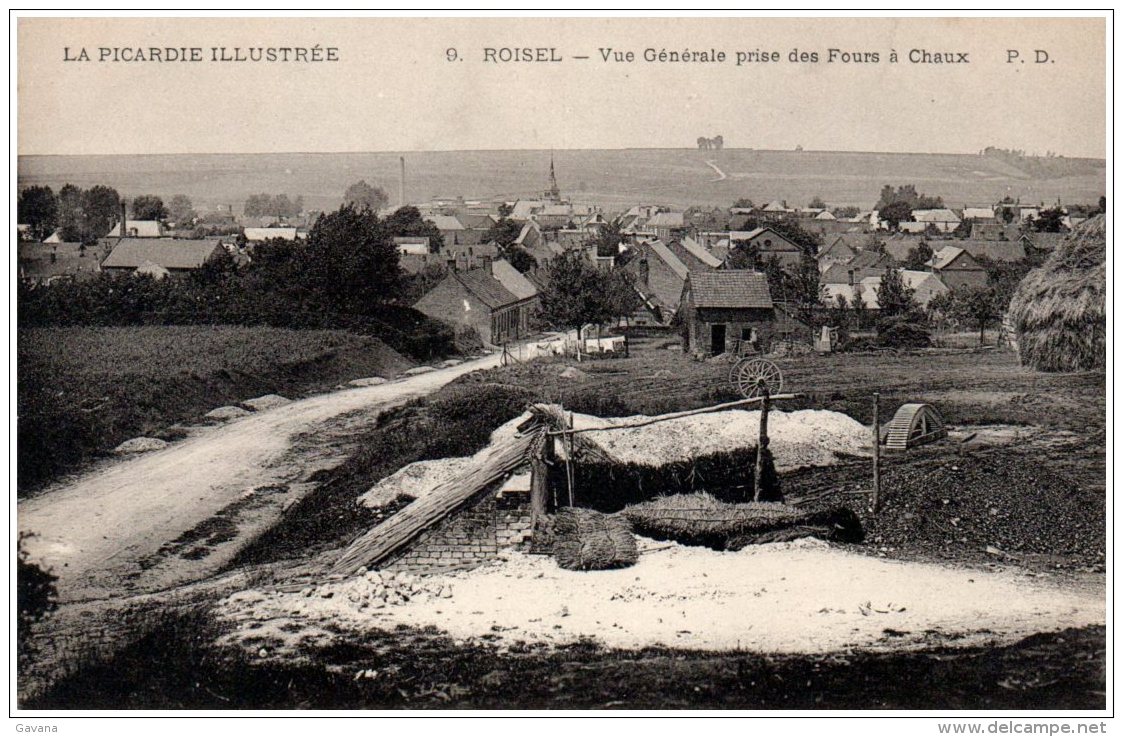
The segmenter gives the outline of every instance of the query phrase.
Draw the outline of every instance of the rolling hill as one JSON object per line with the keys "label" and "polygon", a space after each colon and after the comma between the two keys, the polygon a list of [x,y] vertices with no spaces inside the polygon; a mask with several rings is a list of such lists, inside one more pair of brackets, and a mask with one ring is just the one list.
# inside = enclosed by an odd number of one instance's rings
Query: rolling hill
{"label": "rolling hill", "polygon": [[[882,184],[913,184],[923,193],[942,196],[949,206],[990,204],[1006,195],[1032,202],[1094,203],[1105,191],[1106,163],[1095,159],[1034,159],[1024,168],[992,156],[953,154],[922,154],[756,150],[626,149],[622,150],[565,150],[553,152],[561,190],[573,200],[600,204],[611,209],[643,202],[679,205],[697,204],[727,206],[740,196],[759,201],[785,199],[791,204],[805,204],[816,195],[833,205],[873,206]],[[57,189],[67,182],[83,187],[106,183],[127,197],[150,193],[166,198],[178,193],[187,194],[199,208],[231,204],[238,213],[248,195],[261,192],[303,195],[307,206],[326,209],[337,207],[346,187],[360,178],[383,187],[397,204],[399,153],[325,153],[148,155],[126,156],[20,156],[18,167],[18,185],[45,184]],[[406,200],[417,203],[438,196],[527,198],[544,189],[551,151],[542,150],[407,152]]]}

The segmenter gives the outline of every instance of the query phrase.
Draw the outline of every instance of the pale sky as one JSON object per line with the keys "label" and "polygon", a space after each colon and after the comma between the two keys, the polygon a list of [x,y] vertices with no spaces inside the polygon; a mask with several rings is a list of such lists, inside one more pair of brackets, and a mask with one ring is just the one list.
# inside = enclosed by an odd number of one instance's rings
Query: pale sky
{"label": "pale sky", "polygon": [[[1105,157],[1105,19],[229,19],[80,19],[20,18],[18,29],[19,154],[229,153],[660,147],[693,147],[697,136],[721,134],[731,148],[973,153],[989,145],[1074,156]],[[201,47],[209,60],[212,47],[337,47],[338,63],[206,63],[98,62],[99,47]],[[484,63],[485,47],[554,48],[562,63]],[[725,51],[725,63],[647,63],[644,49]],[[970,64],[914,64],[907,57],[911,50],[967,53]],[[879,53],[880,63],[827,63],[828,49]],[[780,53],[781,61],[736,66],[735,53],[761,51]],[[599,60],[602,47],[635,53],[636,62],[607,64]],[[819,53],[819,63],[790,63],[792,50]],[[93,62],[65,62],[66,50],[75,58],[84,47]],[[1048,52],[1049,63],[1033,63],[1037,49]],[[1007,63],[1009,49],[1021,53],[1016,63]],[[457,49],[458,61],[447,61],[449,48]],[[887,61],[891,49],[900,55],[897,64]]]}

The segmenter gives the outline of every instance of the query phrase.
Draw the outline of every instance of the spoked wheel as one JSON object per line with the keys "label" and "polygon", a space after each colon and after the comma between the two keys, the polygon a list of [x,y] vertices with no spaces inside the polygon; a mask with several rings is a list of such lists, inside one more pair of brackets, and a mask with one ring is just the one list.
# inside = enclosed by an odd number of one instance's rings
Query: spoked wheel
{"label": "spoked wheel", "polygon": [[752,398],[763,395],[767,389],[769,395],[781,394],[783,387],[783,378],[780,369],[771,361],[759,358],[742,360],[734,366],[730,373],[730,382],[744,398]]}

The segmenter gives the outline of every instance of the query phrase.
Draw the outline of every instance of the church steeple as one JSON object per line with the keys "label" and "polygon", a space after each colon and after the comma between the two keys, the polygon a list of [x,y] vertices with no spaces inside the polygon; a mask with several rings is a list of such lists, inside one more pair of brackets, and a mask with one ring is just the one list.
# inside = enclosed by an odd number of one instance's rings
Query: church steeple
{"label": "church steeple", "polygon": [[549,187],[544,194],[547,199],[560,200],[560,191],[556,179],[553,154],[551,153],[549,176]]}

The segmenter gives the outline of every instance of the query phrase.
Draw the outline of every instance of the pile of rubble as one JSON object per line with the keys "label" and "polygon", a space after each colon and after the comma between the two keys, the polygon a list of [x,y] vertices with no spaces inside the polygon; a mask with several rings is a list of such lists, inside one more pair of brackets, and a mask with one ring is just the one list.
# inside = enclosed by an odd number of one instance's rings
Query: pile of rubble
{"label": "pile of rubble", "polygon": [[335,600],[336,605],[347,606],[358,610],[379,609],[389,606],[399,606],[419,598],[452,598],[452,588],[450,584],[434,579],[422,579],[407,573],[398,573],[383,571],[366,571],[361,569],[357,576],[344,580],[305,588],[300,593],[306,598]]}

